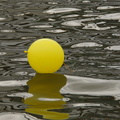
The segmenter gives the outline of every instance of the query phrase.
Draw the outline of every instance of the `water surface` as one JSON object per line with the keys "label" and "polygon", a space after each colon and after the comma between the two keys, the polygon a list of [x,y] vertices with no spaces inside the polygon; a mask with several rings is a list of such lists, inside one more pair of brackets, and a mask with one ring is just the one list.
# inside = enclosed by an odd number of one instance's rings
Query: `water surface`
{"label": "water surface", "polygon": [[[19,0],[1,0],[0,3],[0,107],[0,120],[14,120],[18,119],[26,120],[28,119],[33,120],[56,119],[81,120],[120,120],[119,110],[120,111],[119,97],[120,81],[119,83],[120,75],[120,40],[119,42],[120,36],[120,1],[118,0],[110,1],[112,0],[43,0],[25,0],[27,1]],[[32,70],[27,61],[26,55],[23,51],[28,49],[29,45],[36,40],[42,38],[50,38],[56,40],[63,48],[65,52],[65,63],[73,71],[69,71],[64,65],[58,72],[58,77],[52,73],[52,78],[47,81],[49,75],[45,78],[38,75],[38,80],[40,83],[39,79],[46,81],[43,86],[38,85],[34,81],[36,91],[31,91],[31,84],[27,84],[35,78],[36,74],[34,70]],[[59,117],[55,118],[55,115],[61,116],[62,118]],[[31,102],[36,104],[31,106]],[[41,97],[42,94],[47,96]],[[37,90],[37,86],[41,90]],[[59,83],[54,84],[55,82]]]}

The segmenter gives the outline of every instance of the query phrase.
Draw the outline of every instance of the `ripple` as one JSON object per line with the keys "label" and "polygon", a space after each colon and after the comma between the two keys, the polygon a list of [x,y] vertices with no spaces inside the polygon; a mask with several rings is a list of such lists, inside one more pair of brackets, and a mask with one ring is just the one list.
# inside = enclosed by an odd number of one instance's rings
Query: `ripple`
{"label": "ripple", "polygon": [[54,26],[51,25],[39,25],[35,26],[30,26],[30,28],[50,28]]}
{"label": "ripple", "polygon": [[76,14],[73,14],[64,16],[60,17],[62,18],[67,18],[74,17],[78,17],[80,15]]}
{"label": "ripple", "polygon": [[59,3],[55,2],[48,2],[48,4],[50,4],[55,5]]}
{"label": "ripple", "polygon": [[44,11],[44,13],[50,14],[54,14],[67,12],[80,11],[82,9],[72,8],[56,8],[52,9]]}
{"label": "ripple", "polygon": [[20,72],[16,72],[15,75],[23,75],[21,76],[26,75],[29,73],[27,72],[22,71]]}
{"label": "ripple", "polygon": [[30,73],[29,76],[33,76],[31,77],[35,76],[36,73]]}
{"label": "ripple", "polygon": [[11,59],[11,61],[28,61],[27,58],[13,58],[15,59]]}
{"label": "ripple", "polygon": [[107,30],[113,28],[117,27],[116,26],[106,27],[98,27],[97,24],[93,23],[88,23],[90,24],[86,24],[83,28],[84,29],[88,29],[101,30]]}
{"label": "ripple", "polygon": [[98,67],[106,68],[107,67],[111,69],[116,69],[120,70],[120,66],[105,66],[103,65]]}
{"label": "ripple", "polygon": [[3,55],[8,54],[5,52],[0,52],[0,56]]}
{"label": "ripple", "polygon": [[6,20],[6,18],[0,18],[0,21]]}
{"label": "ripple", "polygon": [[95,23],[98,25],[107,23],[105,21],[100,21],[102,22]]}
{"label": "ripple", "polygon": [[120,8],[120,6],[100,6],[96,8],[99,10],[104,10],[115,9]]}
{"label": "ripple", "polygon": [[25,86],[27,81],[28,80],[20,80],[22,81],[18,80],[10,80],[8,81],[0,81],[0,87],[7,87],[20,86]]}
{"label": "ripple", "polygon": [[16,16],[24,16],[26,14],[21,13],[19,14],[13,15]]}
{"label": "ripple", "polygon": [[93,95],[100,96],[98,95],[106,96],[104,95],[109,96],[113,96],[115,97],[120,95],[120,81],[116,80],[112,80],[100,79],[89,78],[85,77],[69,76],[68,75],[66,76],[68,80],[66,85],[61,89],[61,93],[68,94],[80,94],[89,95]]}
{"label": "ripple", "polygon": [[95,17],[99,15],[91,14],[86,14],[82,16],[85,17]]}
{"label": "ripple", "polygon": [[67,31],[65,30],[60,29],[57,29],[53,30],[46,30],[46,32],[55,33],[62,33]]}
{"label": "ripple", "polygon": [[38,98],[39,101],[61,101],[63,99],[53,98]]}
{"label": "ripple", "polygon": [[[22,47],[24,43],[25,44],[29,41],[19,40],[14,41],[16,40],[5,40],[7,41],[2,41],[1,44],[1,46],[5,46],[3,47],[8,46],[15,46],[22,45]],[[15,48],[14,47],[14,49],[15,49]]]}
{"label": "ripple", "polygon": [[[10,112],[2,112],[4,113],[0,113],[0,120],[38,120],[38,119],[28,114],[24,113]],[[39,120],[40,120],[40,119],[39,118]]]}
{"label": "ripple", "polygon": [[50,18],[48,18],[48,21],[56,21],[56,19]]}
{"label": "ripple", "polygon": [[83,24],[81,20],[75,20],[71,21],[67,21],[62,23],[62,25],[69,26],[82,26]]}
{"label": "ripple", "polygon": [[99,44],[95,43],[96,42],[83,42],[85,43],[80,43],[72,45],[71,48],[84,47],[101,47],[103,45]]}
{"label": "ripple", "polygon": [[35,39],[37,37],[21,37],[21,39]]}
{"label": "ripple", "polygon": [[[88,106],[97,106],[97,107],[101,106],[101,104],[98,103],[73,103],[71,106],[73,107],[88,107]],[[70,106],[70,105],[69,105]]]}
{"label": "ripple", "polygon": [[33,97],[33,95],[29,93],[25,92],[21,92],[23,93],[17,93],[9,94],[6,96],[13,97],[20,97],[25,99],[31,97]]}
{"label": "ripple", "polygon": [[88,18],[86,19],[76,20],[68,21],[61,23],[62,25],[69,26],[83,26],[85,24],[81,22],[92,21],[96,19],[94,18]]}
{"label": "ripple", "polygon": [[86,13],[93,13],[93,10],[87,10],[83,11]]}
{"label": "ripple", "polygon": [[16,32],[13,30],[1,30],[1,32]]}
{"label": "ripple", "polygon": [[[25,99],[28,98],[33,97],[33,94],[25,92],[19,92],[21,93],[18,92],[16,93],[9,94],[6,96],[11,97],[20,97]],[[65,101],[69,101],[71,99],[67,98],[63,98],[59,99],[55,98],[38,98],[38,100],[43,101],[61,101],[61,100]]]}
{"label": "ripple", "polygon": [[111,35],[120,37],[120,34],[118,33],[114,33]]}
{"label": "ripple", "polygon": [[105,48],[107,50],[112,50],[119,51],[120,50],[120,46],[118,45],[114,46],[110,46]]}
{"label": "ripple", "polygon": [[120,70],[120,66],[107,66],[110,68],[116,69]]}
{"label": "ripple", "polygon": [[85,0],[81,2],[85,3],[90,3],[90,1],[88,0]]}
{"label": "ripple", "polygon": [[108,14],[100,15],[94,19],[97,19],[102,20],[100,19],[107,20],[119,20],[120,18],[120,13],[112,13]]}

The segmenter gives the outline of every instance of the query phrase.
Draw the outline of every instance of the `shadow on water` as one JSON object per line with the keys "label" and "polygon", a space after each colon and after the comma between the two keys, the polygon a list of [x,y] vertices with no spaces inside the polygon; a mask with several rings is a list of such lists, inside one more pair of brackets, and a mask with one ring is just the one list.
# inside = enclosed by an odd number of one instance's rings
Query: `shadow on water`
{"label": "shadow on water", "polygon": [[36,114],[43,115],[43,118],[50,119],[65,119],[69,118],[69,114],[65,113],[61,113],[53,111],[54,110],[59,109],[63,109],[66,102],[65,103],[64,98],[60,93],[60,89],[66,84],[66,80],[67,81],[65,76],[61,74],[41,74],[37,73],[31,80],[27,82],[27,83],[29,87],[28,93],[32,94],[33,96],[26,99],[25,99],[24,103],[28,105],[28,107],[24,110],[27,112]]}

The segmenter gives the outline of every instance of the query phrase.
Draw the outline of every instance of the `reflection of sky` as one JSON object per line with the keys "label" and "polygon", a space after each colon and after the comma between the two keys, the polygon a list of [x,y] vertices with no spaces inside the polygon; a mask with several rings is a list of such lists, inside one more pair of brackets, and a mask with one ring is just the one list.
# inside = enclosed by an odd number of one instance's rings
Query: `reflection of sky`
{"label": "reflection of sky", "polygon": [[[10,112],[3,112],[5,113],[0,113],[0,120],[38,120],[38,119],[28,114],[24,113]],[[39,120],[40,120],[40,119],[39,118]]]}
{"label": "reflection of sky", "polygon": [[[72,94],[77,94],[94,95],[109,95],[114,96],[116,96],[114,97],[119,96],[120,92],[119,93],[120,89],[120,81],[118,80],[111,80],[101,79],[97,79],[85,77],[70,76],[66,75],[67,79],[67,81],[66,85],[62,88],[60,92],[63,94],[67,94],[65,93]],[[0,81],[0,87],[2,87],[1,89],[9,87],[10,90],[10,86],[12,90],[13,89],[12,87],[18,86],[22,86],[27,85],[26,82],[28,81],[24,80],[22,81]],[[12,94],[8,95],[11,96],[18,96],[23,97],[25,98],[33,96],[31,95],[33,94],[23,92],[21,93],[17,93],[19,92]]]}
{"label": "reflection of sky", "polygon": [[[0,87],[1,91],[8,90],[8,91],[11,90],[17,89],[17,87],[19,87],[26,86],[28,83],[29,88],[28,92],[18,92],[11,94],[6,95],[9,97],[21,97],[25,99],[24,103],[27,104],[29,109],[26,109],[26,112],[31,113],[44,115],[46,117],[45,115],[47,114],[48,116],[49,117],[56,114],[57,116],[61,115],[63,117],[67,117],[65,116],[69,114],[64,113],[63,116],[60,114],[54,111],[51,113],[46,110],[55,109],[64,109],[64,105],[66,104],[67,106],[67,101],[69,102],[70,99],[64,98],[61,94],[81,95],[85,95],[104,96],[113,96],[117,98],[115,99],[119,99],[120,89],[120,82],[117,80],[113,80],[97,79],[85,77],[70,76],[66,75],[66,76],[57,74],[59,77],[51,76],[54,78],[59,78],[57,79],[52,79],[51,77],[47,77],[47,79],[46,79],[43,77],[41,77],[42,79],[36,79],[34,76],[33,79],[29,81],[25,80],[19,81],[21,80],[16,81],[14,80],[4,81],[0,81]],[[19,119],[26,120],[27,117],[28,118],[31,120],[35,120],[37,119],[33,117],[28,114],[20,113],[13,113],[10,112],[6,113],[1,113],[0,116],[0,120],[6,119],[13,120]],[[85,107],[94,106],[98,107],[102,105],[98,102],[97,103],[83,102],[82,103],[76,102],[77,103],[68,104],[69,106],[78,107]],[[39,75],[38,78],[40,78],[40,77]],[[66,80],[67,77],[67,82]],[[61,79],[60,77],[61,75]],[[31,106],[32,104],[32,108]]]}
{"label": "reflection of sky", "polygon": [[103,97],[103,95],[107,96],[111,95],[112,96],[119,96],[120,92],[120,81],[118,80],[113,80],[97,79],[85,77],[70,76],[66,76],[68,80],[66,85],[61,89],[61,93],[66,94],[77,94],[92,95],[98,95],[96,96],[100,95],[98,96],[102,95]]}

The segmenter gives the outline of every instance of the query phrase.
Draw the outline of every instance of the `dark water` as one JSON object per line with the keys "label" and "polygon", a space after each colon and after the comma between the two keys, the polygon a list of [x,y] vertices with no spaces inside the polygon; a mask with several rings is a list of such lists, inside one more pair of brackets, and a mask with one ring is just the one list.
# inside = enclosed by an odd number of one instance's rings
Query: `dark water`
{"label": "dark water", "polygon": [[[46,119],[54,120],[58,119],[79,120],[120,120],[120,80],[120,0],[48,0],[1,0],[0,3],[0,120],[48,120]],[[56,40],[63,48],[65,52],[65,62],[74,72],[70,71],[63,66],[56,74],[49,74],[43,75],[37,74],[32,70],[27,61],[26,55],[23,51],[28,49],[29,45],[36,40],[42,38],[50,38]]]}

